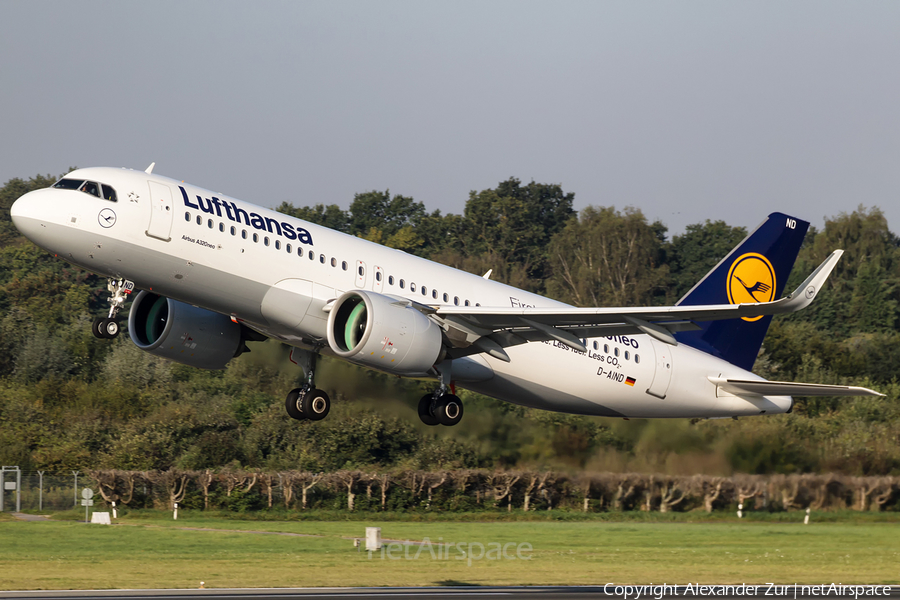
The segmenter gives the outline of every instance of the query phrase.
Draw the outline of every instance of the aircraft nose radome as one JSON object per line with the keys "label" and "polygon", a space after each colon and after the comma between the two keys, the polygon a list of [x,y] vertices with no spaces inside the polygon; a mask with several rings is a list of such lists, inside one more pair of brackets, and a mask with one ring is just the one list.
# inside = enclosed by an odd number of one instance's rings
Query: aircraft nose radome
{"label": "aircraft nose radome", "polygon": [[23,219],[28,216],[30,200],[27,197],[33,192],[29,192],[15,200],[10,208],[10,212],[11,220],[20,232],[22,232]]}
{"label": "aircraft nose radome", "polygon": [[38,236],[41,228],[41,220],[48,216],[46,213],[49,208],[41,199],[43,190],[36,190],[25,194],[16,200],[10,208],[10,216],[13,223],[20,233],[35,242],[35,236]]}

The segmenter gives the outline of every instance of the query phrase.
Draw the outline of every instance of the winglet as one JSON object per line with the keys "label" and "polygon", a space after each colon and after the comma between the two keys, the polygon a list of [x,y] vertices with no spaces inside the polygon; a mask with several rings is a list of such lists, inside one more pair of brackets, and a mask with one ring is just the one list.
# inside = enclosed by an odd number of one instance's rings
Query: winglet
{"label": "winglet", "polygon": [[780,312],[794,312],[802,309],[808,306],[814,299],[832,272],[844,251],[839,249],[832,252],[820,266],[811,273],[809,277],[790,294],[776,303],[783,303]]}

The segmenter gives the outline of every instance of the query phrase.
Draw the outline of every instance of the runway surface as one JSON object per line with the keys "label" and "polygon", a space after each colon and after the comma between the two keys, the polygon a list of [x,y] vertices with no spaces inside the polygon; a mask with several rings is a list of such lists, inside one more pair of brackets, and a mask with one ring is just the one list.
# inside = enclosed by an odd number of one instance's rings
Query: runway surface
{"label": "runway surface", "polygon": [[838,593],[826,594],[821,588],[815,591],[808,587],[778,586],[774,588],[764,585],[758,586],[751,593],[729,586],[704,586],[690,589],[683,586],[669,586],[668,593],[646,588],[638,593],[637,586],[612,586],[486,587],[373,588],[222,589],[140,590],[29,591],[0,591],[0,599],[57,600],[70,599],[79,600],[249,600],[257,598],[265,600],[288,599],[361,600],[419,600],[429,598],[453,600],[592,600],[604,598],[628,600],[656,600],[662,598],[715,598],[719,599],[770,598],[777,600],[838,598],[846,600],[872,600],[889,597],[900,598],[900,586],[850,586]]}

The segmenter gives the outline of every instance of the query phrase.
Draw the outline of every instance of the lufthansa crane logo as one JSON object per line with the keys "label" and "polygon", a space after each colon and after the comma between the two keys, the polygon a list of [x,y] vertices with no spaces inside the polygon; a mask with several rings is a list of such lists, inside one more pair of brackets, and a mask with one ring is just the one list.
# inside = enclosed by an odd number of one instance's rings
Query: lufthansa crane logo
{"label": "lufthansa crane logo", "polygon": [[[759,253],[748,253],[740,256],[732,264],[728,274],[726,285],[729,302],[733,304],[767,302],[772,301],[775,293],[776,279],[774,270],[768,259]],[[743,317],[743,320],[751,322],[761,319],[762,315],[755,317]]]}
{"label": "lufthansa crane logo", "polygon": [[116,224],[116,215],[113,210],[108,208],[104,208],[98,215],[98,220],[100,225],[105,228],[109,228]]}

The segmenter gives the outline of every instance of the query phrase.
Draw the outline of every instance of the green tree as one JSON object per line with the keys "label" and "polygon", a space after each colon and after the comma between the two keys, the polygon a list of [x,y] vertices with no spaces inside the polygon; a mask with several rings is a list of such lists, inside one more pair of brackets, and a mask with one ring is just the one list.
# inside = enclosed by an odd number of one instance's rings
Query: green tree
{"label": "green tree", "polygon": [[531,183],[523,186],[517,178],[511,178],[492,189],[484,190],[478,193],[472,191],[465,207],[461,250],[466,256],[491,255],[497,259],[493,267],[496,271],[505,263],[514,263],[523,267],[529,278],[539,281],[544,280],[547,258],[547,245],[555,234],[562,230],[575,213],[573,209],[574,193],[564,193],[560,185]]}
{"label": "green tree", "polygon": [[581,306],[627,306],[652,304],[655,300],[664,298],[668,279],[668,266],[662,264],[666,228],[659,221],[649,224],[640,210],[628,207],[622,213],[611,207],[587,207],[558,234],[553,238],[549,245],[552,273],[547,284],[549,293],[561,300]]}
{"label": "green tree", "polygon": [[682,297],[697,283],[747,235],[746,229],[742,227],[731,227],[723,221],[712,221],[708,220],[704,223],[688,225],[683,235],[673,237],[668,249],[671,287],[669,298],[674,301]]}
{"label": "green tree", "polygon": [[275,209],[284,214],[333,229],[337,231],[346,232],[349,226],[348,221],[348,214],[335,204],[328,205],[318,204],[312,207],[306,206],[297,208],[286,202],[284,202]]}

